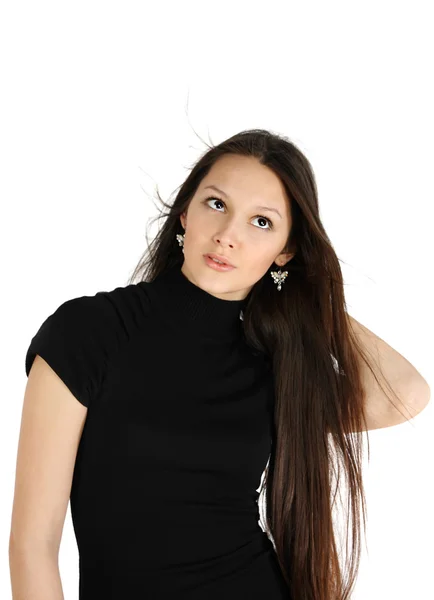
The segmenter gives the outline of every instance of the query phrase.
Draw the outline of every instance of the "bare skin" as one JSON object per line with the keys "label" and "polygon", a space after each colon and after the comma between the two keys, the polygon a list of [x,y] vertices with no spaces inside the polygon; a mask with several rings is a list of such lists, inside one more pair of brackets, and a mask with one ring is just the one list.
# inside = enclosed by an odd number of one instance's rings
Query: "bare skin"
{"label": "bare skin", "polygon": [[[271,265],[282,269],[296,254],[285,247],[292,224],[291,205],[280,180],[273,171],[253,158],[234,155],[225,155],[217,161],[203,179],[191,201],[187,211],[179,218],[185,230],[184,249],[185,260],[181,269],[189,280],[219,298],[237,300],[244,299],[256,282],[267,272]],[[399,424],[421,412],[430,400],[430,387],[413,365],[387,343],[350,316],[350,321],[360,341],[399,398],[402,404],[391,396],[397,410],[378,385],[370,370],[361,359],[361,371],[366,394],[366,406],[368,429],[376,429]],[[204,262],[203,255],[210,252],[224,256],[236,268],[229,272],[220,273],[210,270]],[[383,383],[381,372],[376,368],[377,375]],[[265,206],[275,210],[264,210]]]}

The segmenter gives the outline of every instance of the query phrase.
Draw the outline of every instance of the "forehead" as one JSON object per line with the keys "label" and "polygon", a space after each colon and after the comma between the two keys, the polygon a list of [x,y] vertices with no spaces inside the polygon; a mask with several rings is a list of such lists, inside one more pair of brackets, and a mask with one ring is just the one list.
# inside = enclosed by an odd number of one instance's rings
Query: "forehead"
{"label": "forehead", "polygon": [[223,156],[214,164],[201,182],[198,191],[211,193],[215,191],[225,199],[237,204],[245,204],[250,206],[275,208],[283,218],[290,218],[290,202],[280,178],[269,168],[252,157],[234,156]]}

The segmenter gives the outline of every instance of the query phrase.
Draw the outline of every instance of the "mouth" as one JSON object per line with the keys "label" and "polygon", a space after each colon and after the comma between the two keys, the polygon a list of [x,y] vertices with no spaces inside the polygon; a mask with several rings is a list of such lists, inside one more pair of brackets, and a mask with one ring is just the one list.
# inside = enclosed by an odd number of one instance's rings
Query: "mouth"
{"label": "mouth", "polygon": [[213,255],[204,255],[204,259],[207,265],[211,268],[218,271],[229,271],[234,269],[235,267],[232,265],[228,263],[224,263],[220,261],[215,259]]}
{"label": "mouth", "polygon": [[210,253],[203,256],[212,259],[217,263],[215,264],[221,264],[230,267],[235,268],[235,266],[229,262],[226,258],[220,255],[214,253]]}

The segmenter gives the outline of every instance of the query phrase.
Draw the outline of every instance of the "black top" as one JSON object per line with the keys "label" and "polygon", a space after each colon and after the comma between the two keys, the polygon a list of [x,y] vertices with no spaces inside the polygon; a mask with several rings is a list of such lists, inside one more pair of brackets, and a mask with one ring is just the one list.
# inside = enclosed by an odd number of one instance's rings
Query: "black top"
{"label": "black top", "polygon": [[273,545],[259,524],[258,489],[270,454],[274,394],[272,373],[263,355],[252,352],[244,340],[242,311],[246,301],[222,300],[197,287],[176,266],[150,282],[143,282],[66,301],[44,321],[29,345],[25,361],[27,376],[36,354],[41,355],[88,411],[77,454],[70,497],[72,518],[79,552],[80,600],[114,599],[243,600],[288,598]]}

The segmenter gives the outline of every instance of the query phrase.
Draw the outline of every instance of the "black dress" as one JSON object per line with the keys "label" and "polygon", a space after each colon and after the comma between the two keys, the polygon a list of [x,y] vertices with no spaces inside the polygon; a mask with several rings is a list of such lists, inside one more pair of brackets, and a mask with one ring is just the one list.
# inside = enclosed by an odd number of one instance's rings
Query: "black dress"
{"label": "black dress", "polygon": [[79,553],[79,600],[113,599],[242,600],[281,600],[289,596],[271,541],[259,524],[258,489],[270,452],[274,395],[272,374],[264,357],[251,351],[244,340],[241,312],[246,302],[219,299],[195,285],[176,266],[150,283],[143,282],[68,300],[44,321],[29,345],[24,365],[28,375],[36,353],[43,357],[81,403],[89,407],[75,463],[70,501],[73,524]]}

